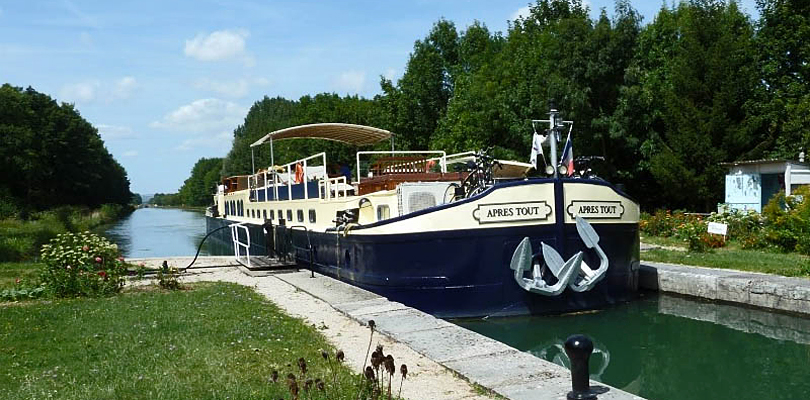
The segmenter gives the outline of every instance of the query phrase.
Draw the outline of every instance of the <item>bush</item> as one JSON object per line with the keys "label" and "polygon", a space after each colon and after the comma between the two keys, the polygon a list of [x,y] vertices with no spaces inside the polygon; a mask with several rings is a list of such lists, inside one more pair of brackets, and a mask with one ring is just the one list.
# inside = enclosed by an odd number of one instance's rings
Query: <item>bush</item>
{"label": "bush", "polygon": [[156,273],[156,281],[160,287],[169,290],[178,290],[183,288],[179,280],[180,274],[179,269],[175,267],[171,267],[167,266],[158,269]]}
{"label": "bush", "polygon": [[810,255],[810,216],[810,188],[803,187],[795,191],[794,195],[788,196],[781,192],[774,196],[763,209],[763,216],[765,220],[765,230],[764,234],[766,242],[786,252],[794,251]]}
{"label": "bush", "polygon": [[113,294],[119,292],[124,284],[124,278],[127,272],[123,259],[119,257],[117,245],[111,243],[102,237],[88,232],[81,233],[64,233],[51,240],[49,244],[43,245],[41,251],[41,257],[46,266],[41,278],[45,287],[55,295],[61,297],[88,296],[101,296]]}

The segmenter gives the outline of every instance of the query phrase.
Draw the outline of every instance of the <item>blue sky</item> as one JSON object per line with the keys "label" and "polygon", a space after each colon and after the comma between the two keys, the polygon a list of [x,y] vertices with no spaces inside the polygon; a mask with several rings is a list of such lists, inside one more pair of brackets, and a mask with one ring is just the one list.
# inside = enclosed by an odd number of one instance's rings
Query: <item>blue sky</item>
{"label": "blue sky", "polygon": [[[528,0],[353,1],[349,2],[279,1],[164,1],[0,0],[0,83],[33,88],[65,102],[74,103],[82,116],[98,128],[109,150],[128,172],[134,193],[174,192],[180,187],[199,157],[224,156],[230,148],[233,129],[242,121],[251,104],[265,95],[296,99],[305,94],[331,92],[371,97],[379,92],[379,77],[400,78],[415,40],[425,37],[434,22],[443,17],[462,29],[477,19],[487,25],[491,31],[507,31],[507,21],[528,10]],[[651,20],[663,1],[632,1],[647,22]],[[612,14],[613,1],[587,0],[593,17],[604,7]],[[742,9],[750,14],[756,13],[752,0],[741,1]]]}

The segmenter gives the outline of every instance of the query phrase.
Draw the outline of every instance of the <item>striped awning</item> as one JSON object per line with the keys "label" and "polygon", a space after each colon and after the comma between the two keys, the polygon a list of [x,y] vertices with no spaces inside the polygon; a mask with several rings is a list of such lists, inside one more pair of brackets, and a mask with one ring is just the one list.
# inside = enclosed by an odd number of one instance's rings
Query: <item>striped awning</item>
{"label": "striped awning", "polygon": [[371,145],[391,137],[392,133],[386,130],[367,126],[341,123],[317,123],[286,128],[269,133],[252,144],[251,147],[258,146],[270,140],[275,141],[285,139],[323,139],[336,141],[358,146]]}

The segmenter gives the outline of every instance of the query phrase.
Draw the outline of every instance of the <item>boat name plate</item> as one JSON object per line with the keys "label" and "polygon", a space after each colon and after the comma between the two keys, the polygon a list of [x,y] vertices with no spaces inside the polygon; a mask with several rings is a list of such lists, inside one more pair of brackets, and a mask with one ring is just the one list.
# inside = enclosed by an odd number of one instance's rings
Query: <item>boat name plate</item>
{"label": "boat name plate", "polygon": [[567,213],[573,218],[580,216],[589,219],[620,219],[624,213],[625,209],[621,201],[598,201],[590,200],[584,201],[574,200],[567,206]]}
{"label": "boat name plate", "polygon": [[516,202],[508,203],[480,204],[473,212],[473,216],[480,224],[519,221],[546,220],[552,211],[551,206],[545,201],[535,201],[531,202]]}

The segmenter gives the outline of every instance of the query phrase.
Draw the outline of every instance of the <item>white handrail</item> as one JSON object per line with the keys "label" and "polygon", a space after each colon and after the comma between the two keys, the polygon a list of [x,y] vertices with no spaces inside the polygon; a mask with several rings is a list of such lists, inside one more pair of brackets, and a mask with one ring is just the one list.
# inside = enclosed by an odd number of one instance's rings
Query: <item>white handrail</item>
{"label": "white handrail", "polygon": [[[247,267],[247,268],[251,268],[250,259],[250,248],[251,244],[250,237],[250,233],[247,227],[242,223],[230,224],[233,245],[234,249],[234,256],[236,261],[241,263]],[[245,231],[247,242],[243,243],[240,239],[239,234],[240,229]],[[246,263],[242,263],[240,260],[241,255],[240,248],[245,248],[245,253]]]}

